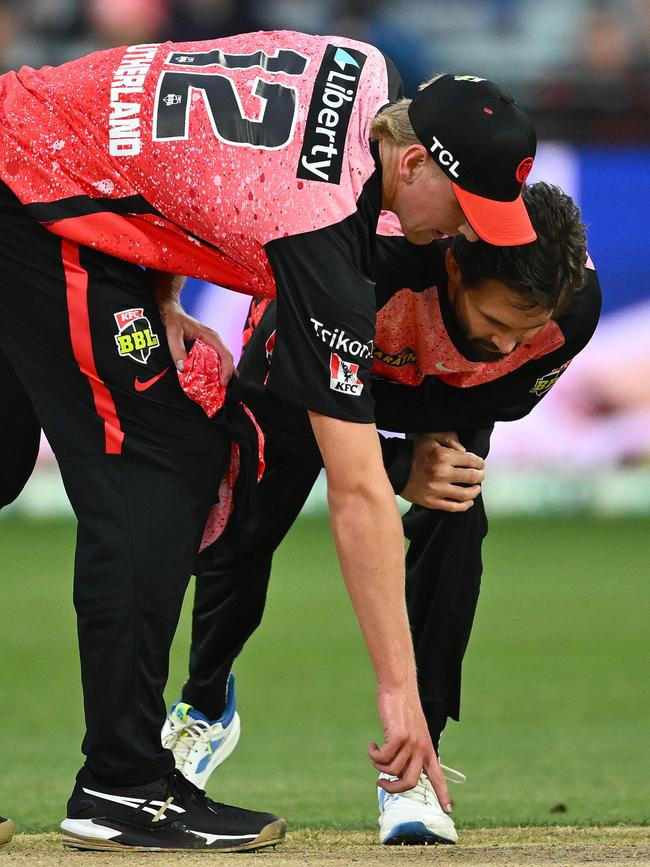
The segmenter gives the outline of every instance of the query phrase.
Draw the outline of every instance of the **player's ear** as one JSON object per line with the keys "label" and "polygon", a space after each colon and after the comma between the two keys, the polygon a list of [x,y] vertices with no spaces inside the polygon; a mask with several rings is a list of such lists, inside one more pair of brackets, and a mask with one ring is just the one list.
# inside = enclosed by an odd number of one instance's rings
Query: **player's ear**
{"label": "player's ear", "polygon": [[450,282],[456,284],[462,283],[462,275],[460,267],[453,253],[451,248],[448,248],[445,254],[445,265],[448,277]]}
{"label": "player's ear", "polygon": [[401,153],[399,164],[400,179],[407,184],[411,184],[416,180],[426,163],[430,158],[424,146],[414,143],[407,146]]}

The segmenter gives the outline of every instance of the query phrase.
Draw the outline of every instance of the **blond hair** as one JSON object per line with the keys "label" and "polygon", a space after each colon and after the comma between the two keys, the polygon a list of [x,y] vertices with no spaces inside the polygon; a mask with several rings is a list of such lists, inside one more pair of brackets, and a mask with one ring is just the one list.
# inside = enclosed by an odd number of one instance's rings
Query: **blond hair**
{"label": "blond hair", "polygon": [[371,124],[370,137],[373,141],[382,139],[396,145],[400,145],[418,143],[419,141],[412,127],[408,114],[408,109],[411,99],[403,99],[389,105],[376,115]]}
{"label": "blond hair", "polygon": [[[387,106],[374,118],[371,125],[370,138],[374,141],[383,139],[397,145],[407,145],[420,142],[413,129],[408,114],[408,109],[411,103],[411,99],[402,99]],[[440,72],[419,86],[420,92],[444,74]]]}

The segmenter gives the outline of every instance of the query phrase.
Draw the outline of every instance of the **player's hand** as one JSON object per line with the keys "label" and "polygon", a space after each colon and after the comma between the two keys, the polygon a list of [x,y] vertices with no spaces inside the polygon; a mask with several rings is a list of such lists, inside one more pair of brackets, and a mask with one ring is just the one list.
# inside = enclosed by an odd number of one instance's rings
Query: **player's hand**
{"label": "player's hand", "polygon": [[420,775],[424,771],[432,784],[441,805],[446,812],[451,812],[451,805],[446,782],[433,747],[416,688],[410,692],[404,689],[387,690],[380,687],[378,693],[378,709],[384,733],[384,744],[380,747],[370,743],[369,754],[374,767],[381,772],[397,777],[397,780],[379,780],[378,785],[389,793],[408,791],[417,785]]}
{"label": "player's hand", "polygon": [[217,332],[197,320],[185,312],[178,301],[170,301],[160,306],[159,311],[164,324],[170,353],[177,369],[182,372],[187,353],[185,347],[185,343],[200,339],[215,349],[221,361],[221,381],[225,386],[232,377],[234,369],[234,359],[232,354],[223,342]]}
{"label": "player's hand", "polygon": [[215,331],[197,320],[184,311],[180,302],[180,294],[185,281],[184,277],[152,269],[147,269],[159,312],[165,328],[168,345],[173,361],[178,371],[182,371],[187,354],[184,343],[200,339],[216,351],[221,361],[221,379],[223,386],[228,383],[234,373],[234,360],[232,354]]}
{"label": "player's hand", "polygon": [[481,484],[484,479],[484,459],[464,449],[455,432],[424,433],[415,442],[411,471],[407,484],[401,494],[403,498],[413,503],[427,508],[455,512],[467,511],[473,504],[481,489]]}

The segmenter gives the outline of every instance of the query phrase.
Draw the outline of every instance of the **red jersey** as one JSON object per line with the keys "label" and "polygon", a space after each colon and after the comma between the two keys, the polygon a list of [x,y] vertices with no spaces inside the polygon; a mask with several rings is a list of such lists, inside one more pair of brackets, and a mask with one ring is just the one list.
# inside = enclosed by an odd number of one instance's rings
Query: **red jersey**
{"label": "red jersey", "polygon": [[[286,312],[278,336],[280,361],[275,370],[276,387],[310,409],[355,420],[371,420],[373,410],[365,397],[328,394],[332,358],[317,345],[317,353],[306,347],[314,342],[310,318],[333,320],[366,344],[374,331],[374,301],[368,267],[380,205],[380,174],[377,153],[369,141],[371,121],[380,108],[400,95],[395,69],[375,47],[351,40],[282,31],[251,33],[221,39],[179,44],[137,45],[99,52],[56,68],[23,69],[0,76],[0,176],[35,218],[57,235],[142,266],[201,278],[256,295],[275,295]],[[359,374],[368,381],[370,363],[367,359]],[[297,353],[306,359],[300,370],[295,363]]]}

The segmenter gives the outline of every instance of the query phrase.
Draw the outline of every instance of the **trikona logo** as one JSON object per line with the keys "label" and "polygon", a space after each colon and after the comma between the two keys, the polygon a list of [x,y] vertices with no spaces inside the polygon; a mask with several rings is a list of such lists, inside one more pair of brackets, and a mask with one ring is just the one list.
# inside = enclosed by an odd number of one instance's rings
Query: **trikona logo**
{"label": "trikona logo", "polygon": [[358,379],[359,364],[351,363],[344,361],[337,353],[331,353],[330,358],[330,389],[342,393],[354,396],[360,396],[363,389],[363,383]]}
{"label": "trikona logo", "polygon": [[368,56],[354,49],[338,47],[330,44],[326,49],[313,89],[297,174],[299,178],[330,183],[339,183],[348,128],[362,70]]}
{"label": "trikona logo", "polygon": [[449,172],[454,178],[458,179],[459,177],[458,173],[459,163],[455,158],[450,151],[445,149],[443,145],[436,136],[433,136],[433,144],[430,148],[430,152],[441,165],[448,168]]}
{"label": "trikona logo", "polygon": [[317,336],[327,345],[331,348],[362,359],[372,358],[373,352],[373,342],[371,341],[364,343],[356,339],[351,338],[344,329],[334,328],[333,330],[325,328],[323,323],[310,316],[310,320]]}
{"label": "trikona logo", "polygon": [[114,314],[118,329],[115,339],[120,357],[127,357],[141,364],[146,364],[152,350],[160,345],[158,336],[153,332],[150,321],[144,314],[143,308],[133,308],[118,312]]}

